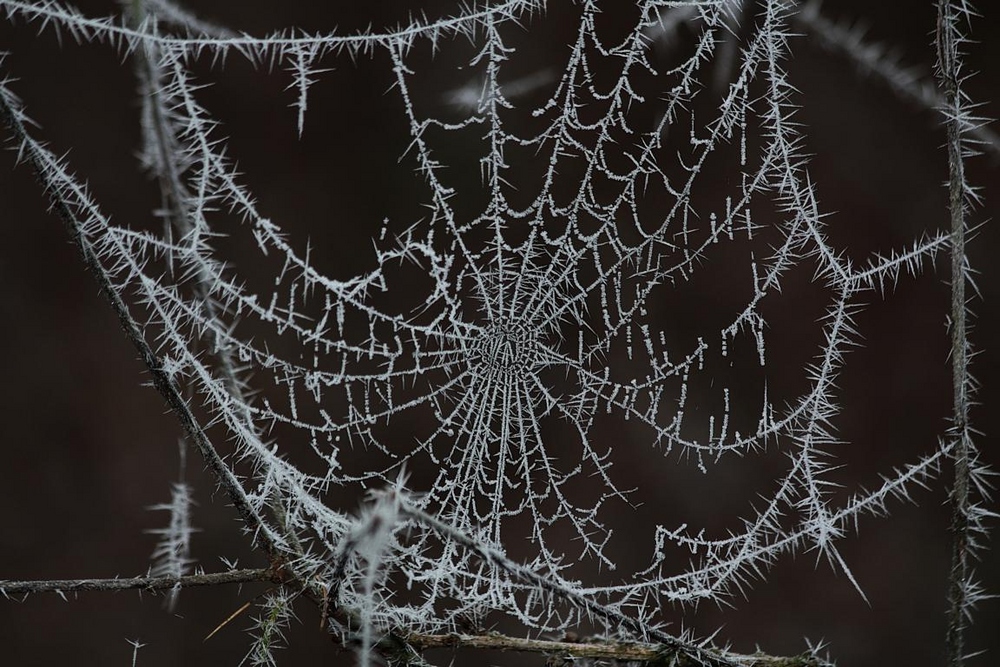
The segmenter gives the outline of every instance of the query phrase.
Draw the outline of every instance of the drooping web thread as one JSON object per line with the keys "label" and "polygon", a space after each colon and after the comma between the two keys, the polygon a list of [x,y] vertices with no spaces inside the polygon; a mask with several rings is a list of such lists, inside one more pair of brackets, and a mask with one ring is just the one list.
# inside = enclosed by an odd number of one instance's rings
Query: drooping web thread
{"label": "drooping web thread", "polygon": [[[691,603],[739,591],[783,554],[816,549],[849,574],[835,544],[860,514],[885,512],[885,503],[935,472],[948,447],[929,444],[926,457],[888,474],[880,487],[832,497],[829,473],[839,399],[835,383],[849,347],[860,342],[851,315],[903,272],[915,273],[948,243],[946,234],[930,234],[893,253],[853,262],[829,240],[793,113],[798,100],[784,70],[796,3],[771,0],[747,17],[737,2],[643,2],[613,13],[608,2],[573,5],[571,39],[534,72],[519,58],[546,15],[538,2],[506,2],[464,9],[449,19],[415,21],[397,30],[346,37],[278,34],[261,39],[204,33],[178,36],[149,17],[132,27],[80,17],[56,4],[7,5],[8,10],[127,46],[148,60],[155,90],[144,113],[147,167],[170,185],[187,226],[164,233],[118,226],[85,199],[86,237],[152,332],[166,367],[236,444],[232,460],[257,511],[276,518],[272,537],[319,579],[331,577],[340,543],[353,528],[348,509],[325,504],[330,489],[378,487],[411,473],[411,502],[446,523],[501,551],[517,539],[530,545],[529,567],[655,627],[664,601]],[[409,129],[410,145],[400,160],[414,167],[425,185],[421,219],[352,222],[372,230],[375,250],[370,269],[352,278],[333,278],[317,269],[305,239],[291,238],[260,212],[235,170],[191,72],[201,52],[282,64],[293,73],[302,131],[310,88],[323,85],[326,61],[377,56],[393,69],[392,100]],[[609,503],[627,505],[632,494],[616,484],[615,459],[640,447],[657,452],[656,466],[684,465],[697,476],[728,457],[758,455],[767,447],[787,453],[787,464],[734,530],[717,540],[697,528],[663,524],[642,537],[653,562],[607,586],[580,586],[568,571],[580,556],[614,569],[606,547],[615,536],[601,514]],[[579,613],[497,570],[442,535],[403,523],[378,553],[386,583],[396,574],[414,591],[405,603],[372,583],[371,567],[355,564],[341,594],[362,600],[378,627],[451,627],[457,615],[476,609],[507,611],[530,627],[552,629],[580,622]],[[818,346],[797,395],[770,396],[766,309],[780,297],[785,275],[804,265],[825,297]],[[721,262],[732,289],[720,304],[705,296],[683,311],[668,311],[672,291],[696,288]],[[220,210],[241,219],[227,234],[253,236],[260,257],[222,258],[216,248]],[[723,86],[708,86],[724,45],[743,24],[741,49]],[[448,68],[474,84],[445,96],[427,93]],[[470,51],[460,70],[443,55],[419,70],[420,49]],[[480,172],[472,176],[441,161],[458,145]],[[670,543],[693,554],[686,569],[663,556]],[[231,360],[236,375],[220,370],[219,355]]]}

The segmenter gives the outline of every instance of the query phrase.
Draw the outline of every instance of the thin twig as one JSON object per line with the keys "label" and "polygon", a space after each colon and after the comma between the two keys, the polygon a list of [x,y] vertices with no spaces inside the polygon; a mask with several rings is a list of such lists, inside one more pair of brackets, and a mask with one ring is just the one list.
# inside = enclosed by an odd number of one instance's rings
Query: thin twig
{"label": "thin twig", "polygon": [[960,36],[957,24],[961,13],[949,0],[938,0],[936,42],[938,53],[938,76],[946,95],[941,111],[947,116],[947,150],[949,166],[949,208],[951,223],[951,354],[953,385],[953,410],[951,432],[955,445],[952,457],[954,464],[954,480],[951,492],[953,554],[950,574],[948,624],[946,643],[948,666],[959,667],[965,663],[964,639],[971,605],[969,591],[972,576],[970,526],[971,458],[973,451],[970,441],[969,406],[970,378],[968,368],[967,307],[965,290],[967,262],[965,243],[966,229],[966,198],[970,191],[964,171],[963,135],[966,129],[962,122],[965,106],[961,88],[961,55],[959,49]]}
{"label": "thin twig", "polygon": [[132,590],[155,591],[172,590],[178,587],[192,587],[255,582],[280,582],[280,577],[273,569],[243,569],[216,573],[187,575],[180,577],[150,577],[50,580],[20,581],[0,581],[0,594],[9,597],[13,595],[41,593],[67,593],[85,591],[109,591]]}
{"label": "thin twig", "polygon": [[[492,633],[478,635],[450,634],[437,635],[431,634],[410,633],[403,638],[406,643],[418,650],[441,648],[472,648],[507,651],[542,653],[567,659],[582,658],[609,660],[650,662],[659,661],[679,667],[703,664],[672,648],[663,645],[609,640],[599,640],[583,642],[559,641],[521,638]],[[820,667],[830,664],[808,653],[798,656],[772,656],[759,653],[748,655],[730,653],[720,654],[745,667]]]}

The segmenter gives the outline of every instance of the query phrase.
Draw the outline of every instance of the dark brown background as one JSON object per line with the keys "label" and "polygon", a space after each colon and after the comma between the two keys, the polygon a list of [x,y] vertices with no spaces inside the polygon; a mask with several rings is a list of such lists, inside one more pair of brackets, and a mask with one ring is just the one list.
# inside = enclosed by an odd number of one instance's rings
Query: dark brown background
{"label": "dark brown background", "polygon": [[[155,539],[143,531],[164,525],[167,516],[143,508],[167,500],[170,482],[177,478],[177,429],[131,348],[28,171],[9,150],[0,155],[0,343],[4,381],[0,393],[0,579],[129,576],[145,572]],[[352,249],[370,236],[351,221],[403,216],[408,195],[390,170],[405,132],[398,107],[386,102],[390,78],[382,56],[353,68],[341,57],[335,72],[314,87],[303,140],[297,140],[287,74],[255,73],[235,58],[203,100],[224,121],[233,154],[265,213],[329,251],[330,263],[349,275]],[[919,507],[893,503],[891,519],[866,519],[841,550],[867,594],[867,604],[846,580],[808,554],[782,563],[732,611],[705,606],[684,621],[701,635],[716,630],[738,650],[798,654],[809,640],[827,640],[841,665],[941,665],[949,546],[944,491],[915,492]],[[861,250],[941,226],[946,214],[944,138],[932,115],[909,107],[807,39],[793,39],[789,72],[796,87],[812,175],[837,242]],[[947,261],[936,272],[905,280],[885,303],[875,302],[859,319],[866,346],[852,354],[840,383],[845,409],[837,425],[850,446],[843,456],[859,479],[876,482],[872,472],[915,460],[944,429],[950,401],[945,330]],[[64,35],[62,50],[50,32],[38,37],[33,27],[0,25],[0,48],[9,51],[3,69],[56,152],[69,151],[69,161],[117,220],[146,219],[153,190],[130,161],[139,144],[132,68],[107,46],[79,45]],[[22,603],[0,602],[0,663],[130,665],[129,638],[145,641],[137,665],[237,664],[248,644],[241,617],[207,642],[202,637],[261,588],[185,591],[173,616],[157,600],[126,594],[86,594],[67,603],[41,595]],[[970,250],[983,300],[973,302],[980,407],[973,412],[985,458],[996,465],[998,377],[998,236],[993,223],[1000,191],[997,160],[981,158],[971,162],[971,181],[983,187],[987,205],[972,216],[981,226]],[[294,24],[313,30],[387,25],[406,18],[407,10],[392,2],[346,4],[336,10],[320,10],[311,3],[202,3],[204,15],[255,35]],[[827,15],[864,18],[873,37],[897,48],[905,62],[927,70],[933,58],[934,3],[899,0],[871,3],[830,0],[823,7]],[[218,557],[239,557],[241,565],[260,566],[262,559],[248,551],[235,516],[200,465],[193,461],[186,474],[198,490],[194,552],[206,571],[222,569]],[[1000,116],[1000,12],[985,2],[969,48],[969,68],[982,71],[967,86],[986,116]],[[282,665],[352,664],[318,632],[316,611],[302,604]],[[971,664],[993,664],[997,654],[998,605],[986,603],[977,618],[969,648],[992,650]],[[622,487],[649,483],[650,460],[638,458],[615,466]],[[689,503],[710,514],[716,500],[664,488],[647,505]],[[988,591],[1000,591],[1000,551],[988,552],[979,569]],[[541,658],[466,655],[471,663],[541,664]],[[106,15],[112,8],[96,2],[85,5],[87,15]],[[450,3],[420,3],[433,17]],[[431,661],[446,665],[451,657],[437,654]]]}

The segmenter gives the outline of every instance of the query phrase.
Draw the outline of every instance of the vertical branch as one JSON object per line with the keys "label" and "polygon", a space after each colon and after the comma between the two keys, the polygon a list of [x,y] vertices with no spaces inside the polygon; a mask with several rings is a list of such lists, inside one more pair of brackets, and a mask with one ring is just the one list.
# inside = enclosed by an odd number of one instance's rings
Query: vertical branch
{"label": "vertical branch", "polygon": [[970,496],[972,468],[970,461],[974,453],[969,430],[969,398],[970,378],[968,368],[967,312],[965,288],[967,260],[965,245],[965,198],[969,191],[964,170],[962,139],[963,100],[961,91],[958,19],[960,14],[969,12],[966,4],[957,10],[950,0],[938,0],[936,43],[938,54],[937,73],[944,94],[949,168],[949,206],[951,221],[951,351],[953,376],[953,413],[952,436],[955,440],[953,449],[954,479],[951,491],[953,548],[949,590],[950,606],[948,613],[947,648],[949,667],[964,665],[964,637],[972,602],[970,594],[972,543],[970,533],[972,529]]}

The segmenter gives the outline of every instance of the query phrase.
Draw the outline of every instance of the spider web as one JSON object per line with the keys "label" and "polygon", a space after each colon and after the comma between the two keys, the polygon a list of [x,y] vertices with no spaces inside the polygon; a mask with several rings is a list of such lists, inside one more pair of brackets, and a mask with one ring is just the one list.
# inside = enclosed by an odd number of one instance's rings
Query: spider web
{"label": "spider web", "polygon": [[[771,0],[749,17],[738,2],[646,2],[612,13],[607,3],[583,2],[574,8],[575,39],[540,65],[526,60],[534,24],[546,21],[540,2],[518,1],[468,7],[446,20],[416,19],[396,30],[347,36],[280,34],[258,39],[230,33],[155,12],[131,24],[85,18],[60,4],[3,2],[5,10],[132,50],[147,66],[144,164],[165,184],[166,231],[118,226],[87,202],[85,235],[157,340],[164,366],[236,443],[233,460],[258,511],[278,515],[273,535],[309,570],[329,577],[332,557],[355,523],[323,502],[332,488],[383,486],[410,472],[413,503],[493,548],[528,539],[532,569],[656,625],[662,601],[695,602],[740,590],[784,553],[817,549],[850,575],[834,545],[859,514],[885,512],[885,502],[935,472],[946,446],[889,475],[875,491],[853,490],[834,498],[831,464],[838,377],[847,350],[859,340],[852,317],[867,298],[929,261],[948,243],[946,234],[929,234],[894,252],[853,261],[829,240],[794,118],[796,96],[784,70],[796,3]],[[228,156],[213,117],[201,103],[192,65],[202,52],[280,65],[291,72],[301,133],[312,85],[322,85],[329,59],[379,57],[393,69],[392,98],[409,129],[410,146],[400,160],[416,169],[424,185],[423,218],[372,223],[375,265],[351,278],[334,278],[318,269],[307,246],[261,214]],[[787,453],[787,463],[737,529],[721,540],[708,538],[700,527],[659,526],[646,539],[655,546],[652,564],[613,586],[582,588],[564,574],[579,555],[615,567],[605,552],[613,533],[601,516],[606,503],[630,502],[631,493],[616,484],[616,451],[645,446],[707,470],[725,457],[756,455],[771,447]],[[380,558],[420,591],[413,605],[396,601],[389,589],[357,588],[352,594],[377,598],[375,621],[384,624],[450,625],[458,614],[485,607],[510,611],[532,628],[566,627],[580,618],[530,587],[490,568],[446,538],[419,533],[393,537]],[[766,311],[780,298],[784,277],[804,266],[825,298],[814,357],[804,372],[802,393],[772,396]],[[701,289],[722,267],[725,295],[670,309],[674,292]],[[740,46],[730,76],[720,88],[709,85],[727,44]],[[252,238],[260,256],[223,258],[230,237]],[[681,571],[664,554],[670,543],[694,554]],[[579,554],[562,554],[567,533],[577,540]],[[440,82],[471,77],[469,86],[442,89]],[[53,174],[75,184],[54,160]]]}

